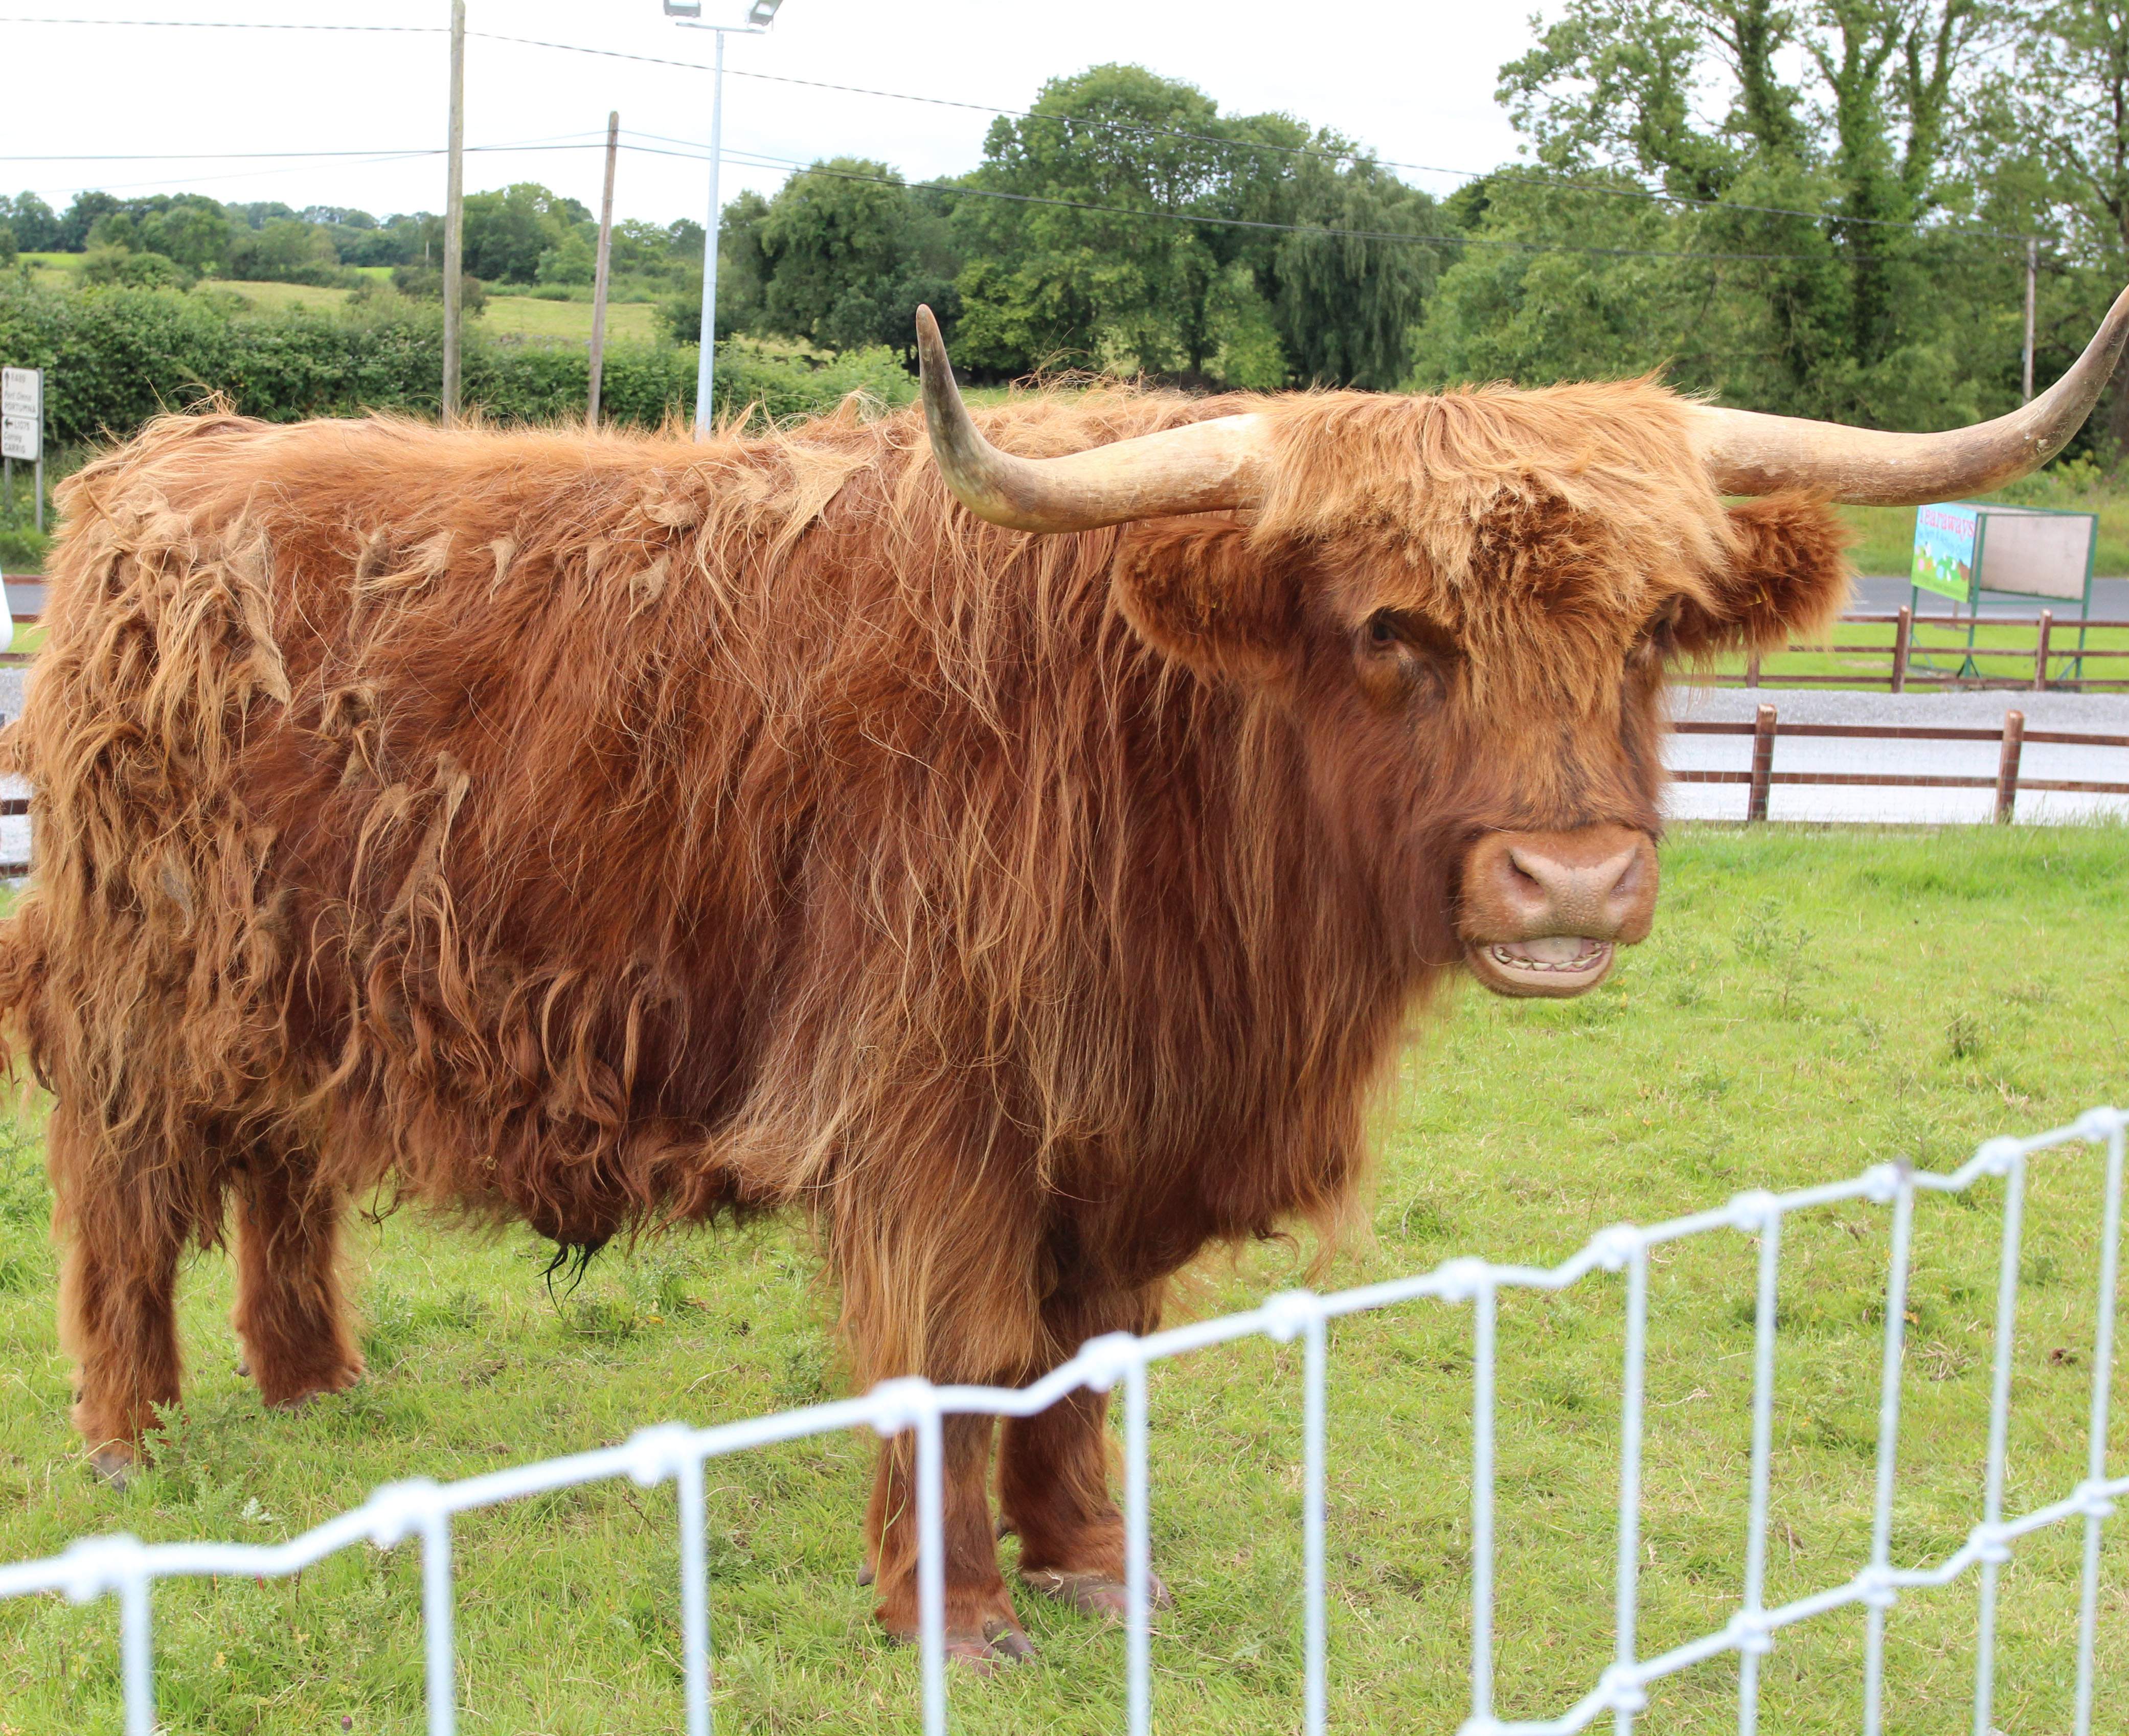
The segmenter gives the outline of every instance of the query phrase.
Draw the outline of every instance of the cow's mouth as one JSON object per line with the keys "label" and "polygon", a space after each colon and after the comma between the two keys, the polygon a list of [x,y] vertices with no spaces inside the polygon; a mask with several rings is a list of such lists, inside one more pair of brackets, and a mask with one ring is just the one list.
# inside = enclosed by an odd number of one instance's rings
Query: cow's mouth
{"label": "cow's mouth", "polygon": [[1468,942],[1466,960],[1474,975],[1493,992],[1512,996],[1566,997],[1591,988],[1607,974],[1616,954],[1613,942],[1570,935],[1495,942]]}

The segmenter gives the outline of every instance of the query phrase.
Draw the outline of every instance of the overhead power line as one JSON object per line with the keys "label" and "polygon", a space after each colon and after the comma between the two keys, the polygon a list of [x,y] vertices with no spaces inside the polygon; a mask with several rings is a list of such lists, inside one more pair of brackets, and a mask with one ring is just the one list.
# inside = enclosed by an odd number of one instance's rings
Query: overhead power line
{"label": "overhead power line", "polygon": [[157,28],[283,31],[412,34],[447,34],[443,26],[224,21],[115,19],[46,17],[0,17],[0,24],[132,28]]}
{"label": "overhead power line", "polygon": [[[129,182],[105,182],[74,187],[45,189],[55,194],[98,191],[112,193],[166,188],[183,188],[231,180],[251,179],[291,172],[314,159],[350,160],[359,165],[393,164],[443,156],[444,146],[425,146],[398,150],[383,149],[346,152],[227,154],[240,159],[247,155],[294,159],[287,169],[237,170],[225,174],[190,173],[180,177]],[[484,154],[533,154],[603,148],[603,139],[565,134],[550,140],[466,147]],[[170,153],[102,159],[86,158],[12,159],[6,160],[45,160],[64,161],[106,160],[146,162],[200,160],[208,154]]]}
{"label": "overhead power line", "polygon": [[[856,94],[1015,118],[1055,121],[1065,127],[1082,126],[1336,162],[1370,162],[1383,167],[1475,178],[1506,178],[1526,184],[1686,206],[1801,217],[1809,220],[2023,241],[2024,234],[1959,228],[1916,221],[1865,217],[1681,195],[1658,190],[1588,183],[1503,169],[1474,169],[1386,159],[1361,150],[1343,152],[1205,134],[1095,117],[1063,116],[1047,111],[1005,107],[967,101],[885,90],[727,66],[726,75],[845,94]],[[468,35],[490,41],[699,71],[713,70],[706,64],[592,46],[489,32],[471,31]],[[1787,257],[1778,254],[1736,256]]]}
{"label": "overhead power line", "polygon": [[[987,198],[1131,218],[1317,235],[1331,238],[1403,243],[1452,249],[1476,245],[1528,254],[1576,254],[1593,256],[1745,261],[1818,260],[1825,257],[1818,254],[1631,249],[1515,241],[1497,237],[1367,230],[1121,207],[994,189],[936,183],[910,183],[900,178],[832,169],[750,152],[726,151],[726,158],[754,158],[752,164],[919,192]],[[635,137],[659,140],[659,145],[628,144],[623,147],[643,154],[703,160],[707,153],[685,148],[687,142],[639,132]]]}
{"label": "overhead power line", "polygon": [[[1522,184],[1676,206],[1802,218],[1808,221],[2023,243],[2029,237],[2022,233],[1917,220],[1888,219],[1679,194],[1657,189],[1593,183],[1499,168],[1484,169],[1386,159],[1361,149],[1344,152],[1212,135],[1094,117],[1070,116],[727,67],[727,75],[843,94],[855,94],[1012,118],[1055,121],[1064,127],[1093,128],[1145,137],[1161,137],[1337,163],[1365,161],[1385,168],[1465,178],[1503,179]],[[442,26],[59,18],[0,17],[0,23],[123,27],[445,34]],[[493,32],[469,31],[468,36],[493,42],[693,71],[711,71],[709,64],[663,56]],[[1774,259],[1803,256],[1775,253],[1735,253],[1726,257]],[[1660,250],[1620,250],[1611,252],[1665,256]]]}
{"label": "overhead power line", "polygon": [[[393,159],[444,155],[445,146],[257,151],[202,151],[136,153],[59,153],[8,156],[0,160],[13,163],[218,161],[264,159],[318,159],[350,158]],[[580,148],[587,144],[596,149],[599,140],[560,135],[550,142],[535,141],[517,144],[465,146],[466,152],[502,153]]]}

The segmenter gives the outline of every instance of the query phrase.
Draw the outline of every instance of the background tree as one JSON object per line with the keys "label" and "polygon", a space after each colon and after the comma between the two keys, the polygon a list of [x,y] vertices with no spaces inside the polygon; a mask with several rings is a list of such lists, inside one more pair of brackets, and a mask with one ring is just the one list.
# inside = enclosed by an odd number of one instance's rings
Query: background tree
{"label": "background tree", "polygon": [[[1981,78],[1993,12],[1984,0],[1827,0],[1796,10],[1760,0],[1573,0],[1529,53],[1503,69],[1501,95],[1534,146],[1541,180],[1585,184],[1597,174],[1624,174],[1636,189],[1674,197],[1667,223],[1637,226],[1674,255],[1666,298],[1679,309],[1699,302],[1666,334],[1698,350],[1702,383],[1760,407],[1863,421],[1940,424],[1968,416],[2015,387],[2016,340],[2008,361],[1954,312],[1964,302],[2013,301],[2003,248],[1961,242],[1947,221],[1962,202],[1947,183],[1955,130]],[[1592,270],[1614,278],[1648,275],[1644,268],[1595,264]],[[1474,311],[1438,307],[1434,316],[1470,329]],[[1658,350],[1646,362],[1675,359]]]}
{"label": "background tree", "polygon": [[501,191],[469,195],[464,201],[464,257],[468,272],[487,281],[529,284],[536,282],[542,255],[560,247],[570,233],[592,223],[588,208],[538,183],[519,183]]}
{"label": "background tree", "polygon": [[1280,115],[1223,117],[1204,93],[1133,66],[1104,66],[1047,84],[1029,116],[993,122],[980,169],[952,185],[954,232],[963,257],[957,356],[974,368],[1007,373],[1057,363],[1220,384],[1269,387],[1300,382],[1395,386],[1407,371],[1409,335],[1436,267],[1429,247],[1376,236],[1425,234],[1439,226],[1429,197],[1395,180],[1337,136]]}
{"label": "background tree", "polygon": [[12,231],[21,251],[36,252],[55,250],[58,244],[60,221],[50,205],[33,193],[25,192],[11,199],[0,194],[0,221],[5,221]]}
{"label": "background tree", "polygon": [[948,225],[935,202],[912,193],[898,172],[869,159],[843,158],[822,162],[792,178],[766,207],[754,232],[762,280],[760,321],[765,328],[837,350],[882,345],[912,352],[914,310],[920,302],[944,303],[952,296],[956,266]]}

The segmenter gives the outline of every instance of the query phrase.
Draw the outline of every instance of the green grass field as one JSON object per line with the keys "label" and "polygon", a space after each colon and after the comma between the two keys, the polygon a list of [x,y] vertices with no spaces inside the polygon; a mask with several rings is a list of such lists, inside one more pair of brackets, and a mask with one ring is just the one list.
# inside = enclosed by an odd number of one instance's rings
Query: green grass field
{"label": "green grass field", "polygon": [[[590,302],[560,301],[492,293],[479,324],[489,335],[515,335],[589,343],[593,311]],[[656,307],[648,302],[609,302],[607,331],[610,340],[654,340],[659,334]]]}
{"label": "green grass field", "polygon": [[[1753,1187],[1824,1182],[1896,1153],[1949,1167],[1989,1134],[2036,1130],[2129,1092],[2129,833],[2105,827],[1898,832],[1686,828],[1667,845],[1658,931],[1602,990],[1575,1003],[1502,1002],[1469,992],[1412,1045],[1381,1115],[1382,1162],[1371,1216],[1323,1280],[1339,1284],[1426,1268],[1456,1253],[1555,1261],[1610,1221],[1659,1219]],[[575,1292],[550,1298],[531,1237],[481,1238],[389,1214],[353,1235],[370,1373],[357,1390],[297,1417],[264,1415],[236,1363],[225,1260],[202,1256],[187,1277],[189,1404],[152,1473],[121,1496],[93,1485],[65,1420],[69,1374],[51,1329],[53,1268],[32,1116],[0,1162],[0,1558],[40,1554],[106,1529],[155,1538],[283,1538],[408,1475],[449,1478],[617,1440],[646,1422],[739,1419],[841,1390],[813,1253],[795,1225],[681,1237],[602,1257]],[[1336,1328],[1331,1381],[1331,1725],[1336,1731],[1450,1731],[1466,1696],[1469,1320],[1441,1305],[1349,1320]],[[1251,1344],[1166,1366],[1153,1377],[1154,1548],[1179,1602],[1155,1638],[1156,1716],[1164,1731],[1210,1735],[1297,1728],[1299,1643],[1298,1350]],[[672,1492],[615,1483],[464,1519],[458,1529],[462,1730],[579,1736],[679,1729]],[[1551,1298],[1512,1296],[1502,1309],[1499,1683],[1503,1715],[1550,1715],[1583,1692],[1608,1660],[1622,1299],[1614,1279]],[[916,1658],[879,1638],[853,1577],[871,1445],[844,1436],[711,1465],[712,1619],[722,1729],[917,1729]],[[414,1732],[422,1728],[417,1557],[360,1547],[288,1582],[174,1585],[158,1594],[162,1724],[171,1733]],[[1727,1232],[1655,1256],[1642,1644],[1653,1651],[1718,1625],[1734,1610],[1742,1555],[1753,1252]],[[1793,1223],[1787,1234],[1769,1593],[1779,1600],[1841,1581],[1866,1558],[1887,1214],[1854,1205]],[[1922,1563],[1955,1548],[1979,1507],[1998,1193],[1920,1206],[1894,1557]],[[2082,1473],[2096,1249],[2098,1159],[2079,1152],[2037,1163],[2030,1210],[2008,1505],[2020,1511],[2066,1493]],[[113,1613],[45,1598],[0,1605],[0,1736],[118,1729]],[[953,1686],[958,1729],[1091,1732],[1122,1727],[1122,1636],[1024,1595],[1038,1665]],[[2078,1539],[2066,1531],[2029,1539],[2006,1573],[1998,1724],[2017,1736],[2068,1728]],[[1889,1703],[1900,1732],[1964,1732],[1975,1607],[1972,1581],[1905,1599],[1891,1617]],[[1784,1634],[1768,1662],[1766,1729],[1802,1736],[1856,1727],[1862,1619],[1850,1611]],[[1734,1663],[1723,1661],[1658,1687],[1645,1729],[1711,1733],[1734,1728]],[[2129,1565],[2118,1521],[2105,1556],[2102,1729],[2129,1717]],[[1274,1248],[1208,1267],[1198,1309],[1225,1310],[1301,1277],[1298,1255]]]}
{"label": "green grass field", "polygon": [[[1785,653],[1762,659],[1762,684],[1779,687],[1787,678],[1802,675],[1839,678],[1834,683],[1884,689],[1888,683],[1895,629],[1891,623],[1845,623],[1836,625],[1831,635],[1831,652]],[[2013,626],[1984,623],[1974,634],[1970,675],[1998,680],[2030,682],[2035,672],[2036,636],[2031,625]],[[1955,675],[1969,668],[1968,625],[1918,620],[1911,648],[1910,683],[1913,690],[1927,690],[1935,677]],[[2129,655],[2079,657],[2079,633],[2074,621],[2059,621],[2050,641],[2049,679],[2056,683],[2075,678],[2105,681],[2129,681]],[[2129,652],[2129,629],[2086,629],[2083,645],[2089,651]],[[1717,664],[1717,674],[1736,677],[1745,669],[1741,656],[1732,656]]]}
{"label": "green grass field", "polygon": [[[2104,576],[2129,572],[2129,496],[2103,489],[2050,488],[2031,483],[2011,494],[2019,503],[2097,512],[2101,519],[2093,571]],[[1915,522],[1913,507],[1844,507],[1838,510],[1858,535],[1853,554],[1860,571],[1871,574],[1906,574],[1911,568]],[[1984,494],[1984,501],[2006,497]]]}

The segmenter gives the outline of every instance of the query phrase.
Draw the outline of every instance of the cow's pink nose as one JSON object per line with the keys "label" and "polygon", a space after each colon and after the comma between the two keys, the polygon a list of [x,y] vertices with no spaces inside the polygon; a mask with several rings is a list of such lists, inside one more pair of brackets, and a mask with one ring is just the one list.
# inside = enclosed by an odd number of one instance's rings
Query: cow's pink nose
{"label": "cow's pink nose", "polygon": [[1474,844],[1465,864],[1461,929],[1468,960],[1488,986],[1506,993],[1563,995],[1594,985],[1609,969],[1614,946],[1646,939],[1651,924],[1659,878],[1654,846],[1647,834],[1621,826],[1598,825],[1565,832],[1492,833]]}

